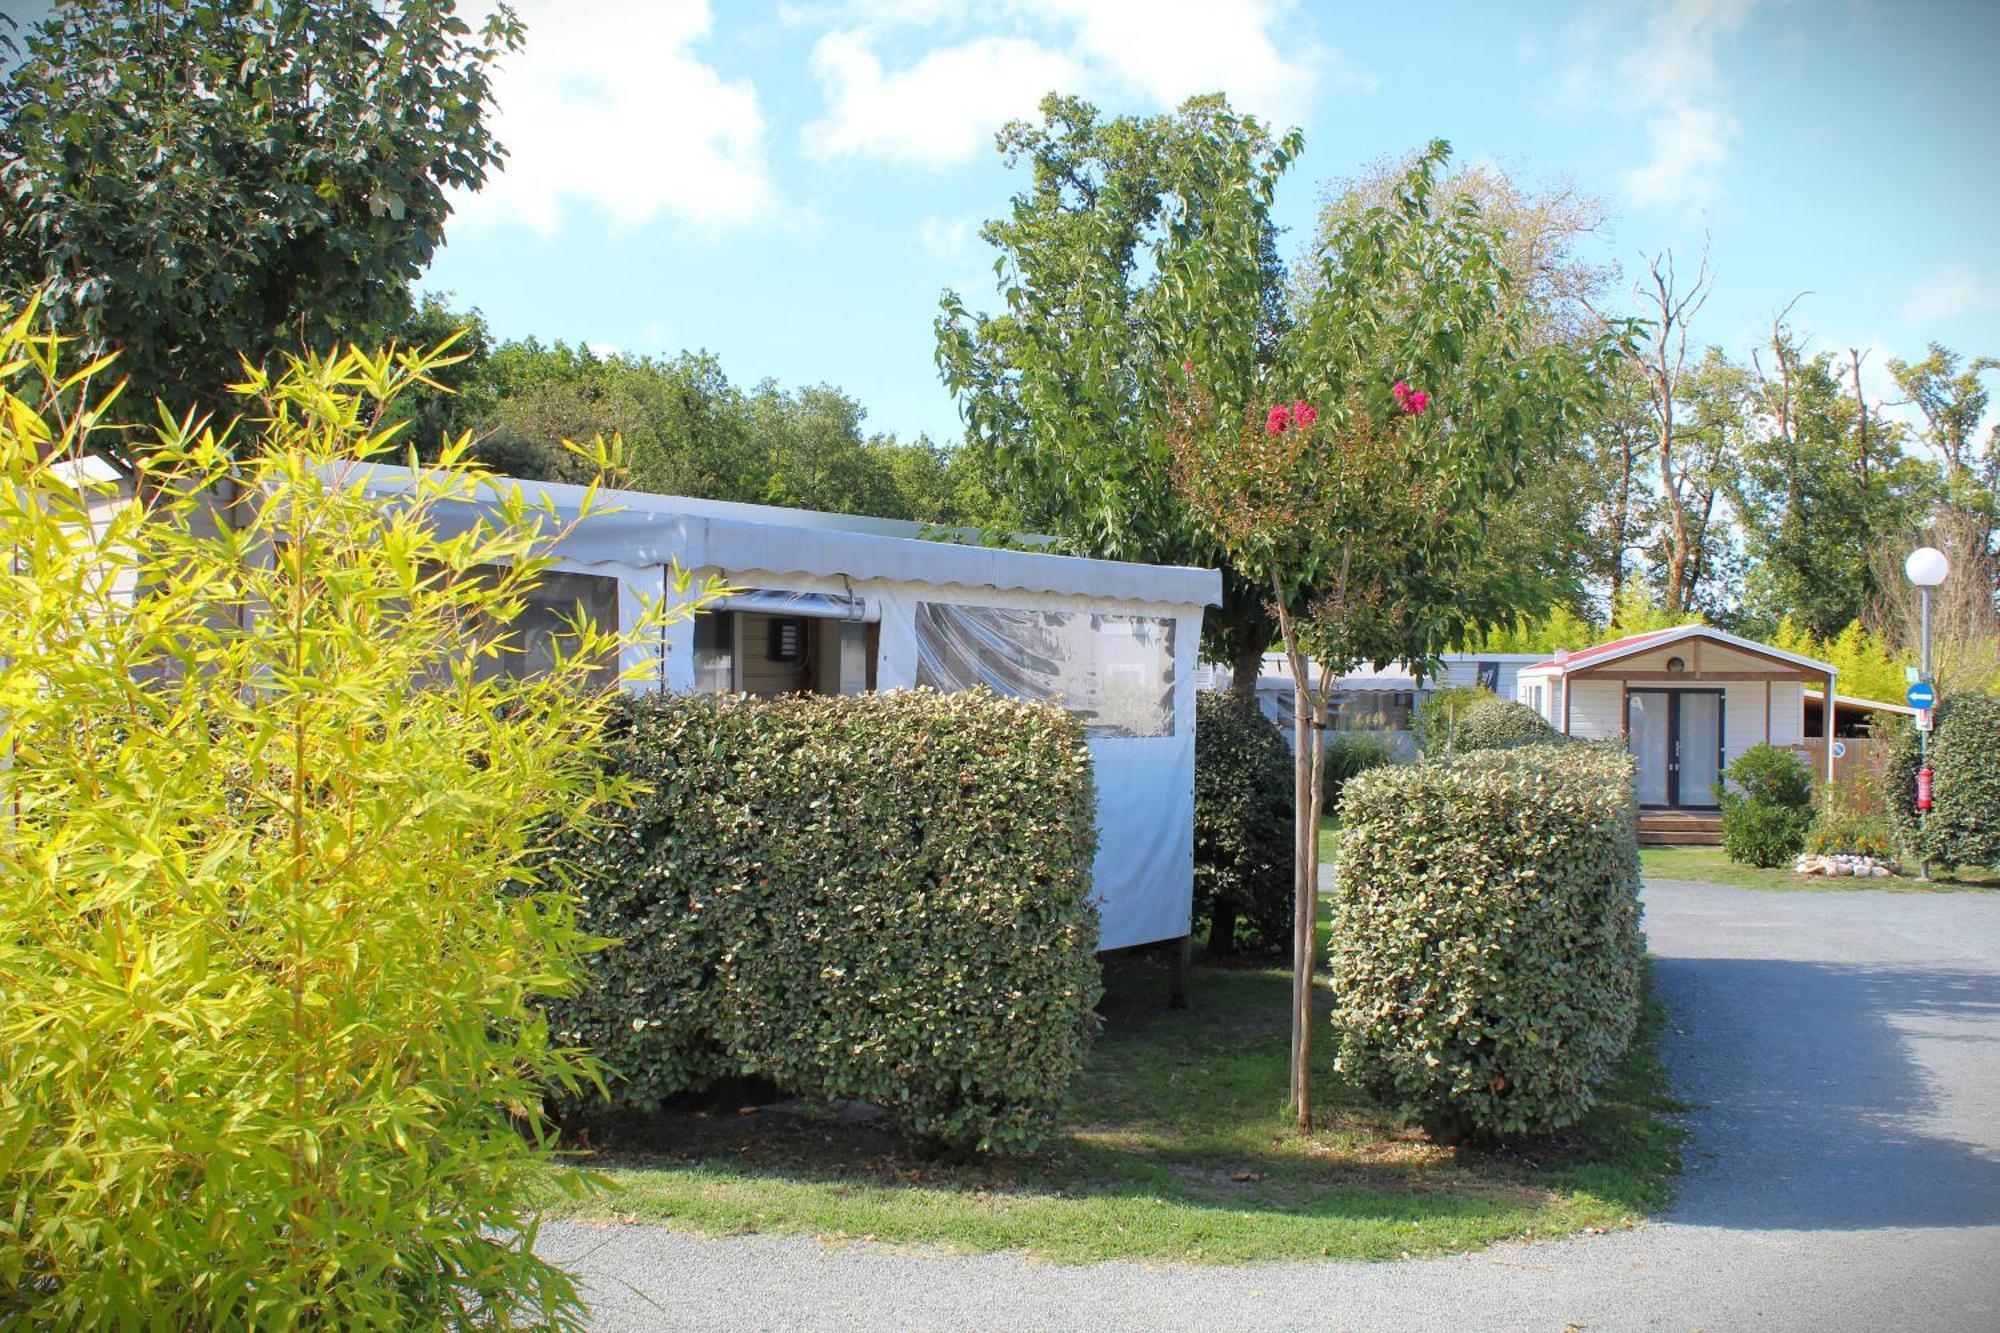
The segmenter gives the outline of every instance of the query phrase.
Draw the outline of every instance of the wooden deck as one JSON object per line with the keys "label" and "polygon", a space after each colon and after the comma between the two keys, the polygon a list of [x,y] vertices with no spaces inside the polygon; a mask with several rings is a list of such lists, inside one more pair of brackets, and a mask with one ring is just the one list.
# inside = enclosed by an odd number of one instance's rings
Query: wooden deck
{"label": "wooden deck", "polygon": [[1721,845],[1721,817],[1719,813],[1664,810],[1642,810],[1640,818],[1638,841],[1642,845]]}

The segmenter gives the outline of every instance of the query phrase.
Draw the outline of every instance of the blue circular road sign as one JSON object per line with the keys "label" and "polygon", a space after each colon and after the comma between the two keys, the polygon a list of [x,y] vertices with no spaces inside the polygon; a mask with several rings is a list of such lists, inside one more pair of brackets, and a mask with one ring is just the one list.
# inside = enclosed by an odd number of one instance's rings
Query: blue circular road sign
{"label": "blue circular road sign", "polygon": [[1906,701],[1910,707],[1922,709],[1934,707],[1936,698],[1934,687],[1927,683],[1920,682],[1910,686],[1906,695]]}

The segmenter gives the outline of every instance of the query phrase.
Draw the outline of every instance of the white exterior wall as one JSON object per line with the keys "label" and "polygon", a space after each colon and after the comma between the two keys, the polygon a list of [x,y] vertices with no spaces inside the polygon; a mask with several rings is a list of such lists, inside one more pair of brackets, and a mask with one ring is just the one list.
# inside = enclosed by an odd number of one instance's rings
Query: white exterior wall
{"label": "white exterior wall", "polygon": [[[1623,685],[1617,680],[1602,680],[1586,677],[1566,682],[1571,694],[1568,706],[1568,734],[1581,739],[1621,738],[1625,728]],[[1564,715],[1559,705],[1552,722],[1562,729]]]}
{"label": "white exterior wall", "polygon": [[1798,745],[1804,738],[1804,684],[1798,681],[1771,682],[1771,744],[1782,746]]}

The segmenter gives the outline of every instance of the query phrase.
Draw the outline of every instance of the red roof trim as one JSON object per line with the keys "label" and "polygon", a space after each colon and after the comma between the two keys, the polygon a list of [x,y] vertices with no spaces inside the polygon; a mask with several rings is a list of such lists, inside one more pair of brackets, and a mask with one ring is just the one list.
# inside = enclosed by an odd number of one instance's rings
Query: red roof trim
{"label": "red roof trim", "polygon": [[1629,636],[1569,654],[1566,660],[1560,662],[1552,658],[1534,664],[1524,670],[1538,670],[1544,668],[1558,668],[1567,669],[1608,654],[1694,627],[1690,626],[1678,626]]}

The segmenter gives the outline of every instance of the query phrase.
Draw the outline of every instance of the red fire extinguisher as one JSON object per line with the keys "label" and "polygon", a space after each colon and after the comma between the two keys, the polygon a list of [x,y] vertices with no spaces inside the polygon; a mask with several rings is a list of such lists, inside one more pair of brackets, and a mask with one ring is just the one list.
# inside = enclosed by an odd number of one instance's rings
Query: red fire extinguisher
{"label": "red fire extinguisher", "polygon": [[1917,787],[1916,808],[1920,811],[1927,811],[1932,808],[1933,770],[1927,766],[1920,769],[1917,775]]}

